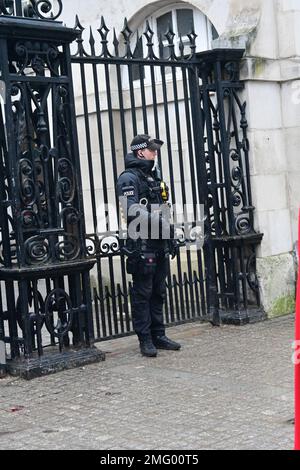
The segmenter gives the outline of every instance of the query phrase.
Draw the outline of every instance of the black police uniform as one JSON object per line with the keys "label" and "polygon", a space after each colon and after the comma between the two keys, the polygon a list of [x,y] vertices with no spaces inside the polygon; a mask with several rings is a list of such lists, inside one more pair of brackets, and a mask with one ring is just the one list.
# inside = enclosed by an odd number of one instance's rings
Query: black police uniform
{"label": "black police uniform", "polygon": [[[136,253],[127,259],[127,270],[133,277],[132,302],[133,323],[134,329],[140,340],[164,336],[165,330],[163,319],[163,306],[166,295],[166,288],[165,281],[168,270],[168,258],[170,250],[168,240],[162,239],[149,239],[150,235],[145,239],[139,239],[135,241],[129,238],[126,242],[127,249]],[[138,214],[141,221],[148,221],[149,225],[153,222],[157,223],[159,218],[160,232],[170,229],[169,223],[158,214],[151,215],[151,204],[162,205],[164,202],[161,195],[160,185],[161,181],[156,171],[153,171],[154,162],[137,158],[134,154],[130,153],[125,158],[125,171],[119,176],[117,184],[118,196],[126,198],[127,205],[127,225],[135,218],[128,216],[129,208],[138,208]],[[141,200],[145,205],[140,204]]]}

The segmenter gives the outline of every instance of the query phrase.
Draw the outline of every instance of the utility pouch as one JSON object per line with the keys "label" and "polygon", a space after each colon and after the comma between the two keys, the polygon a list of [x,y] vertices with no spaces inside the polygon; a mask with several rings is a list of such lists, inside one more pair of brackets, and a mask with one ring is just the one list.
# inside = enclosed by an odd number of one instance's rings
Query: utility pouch
{"label": "utility pouch", "polygon": [[156,257],[155,253],[148,252],[144,252],[141,256],[140,258],[139,265],[139,272],[144,275],[153,274],[155,273],[157,263],[156,262]]}

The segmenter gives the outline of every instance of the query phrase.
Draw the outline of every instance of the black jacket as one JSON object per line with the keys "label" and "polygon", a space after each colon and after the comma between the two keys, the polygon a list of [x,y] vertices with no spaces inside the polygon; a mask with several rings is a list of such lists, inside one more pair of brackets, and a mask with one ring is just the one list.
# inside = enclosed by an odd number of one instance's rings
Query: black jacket
{"label": "black jacket", "polygon": [[[125,171],[119,177],[117,183],[117,190],[121,206],[128,225],[138,216],[145,228],[148,224],[147,236],[141,233],[140,239],[147,239],[149,246],[160,248],[166,246],[166,240],[161,238],[163,232],[164,236],[170,232],[170,226],[166,216],[168,210],[162,212],[151,212],[151,206],[155,208],[159,206],[167,208],[162,198],[160,188],[161,179],[158,169],[153,169],[154,165],[153,161],[139,159],[134,154],[130,153],[125,157]],[[155,239],[151,238],[151,228],[152,224],[160,228],[155,232],[161,239]],[[135,212],[136,216],[129,215]]]}

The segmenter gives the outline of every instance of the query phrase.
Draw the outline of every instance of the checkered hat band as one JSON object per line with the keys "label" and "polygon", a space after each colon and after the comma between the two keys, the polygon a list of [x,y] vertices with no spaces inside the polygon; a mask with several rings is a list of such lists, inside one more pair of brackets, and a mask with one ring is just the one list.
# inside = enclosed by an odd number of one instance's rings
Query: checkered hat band
{"label": "checkered hat band", "polygon": [[131,150],[133,151],[142,149],[147,148],[148,144],[149,143],[145,142],[144,143],[133,145],[131,146]]}

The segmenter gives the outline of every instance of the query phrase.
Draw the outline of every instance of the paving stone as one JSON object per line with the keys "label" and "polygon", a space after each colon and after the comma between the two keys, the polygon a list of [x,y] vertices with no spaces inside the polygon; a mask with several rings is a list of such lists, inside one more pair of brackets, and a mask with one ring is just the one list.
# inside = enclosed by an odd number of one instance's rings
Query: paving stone
{"label": "paving stone", "polygon": [[228,325],[218,328],[196,323],[178,326],[168,330],[168,335],[183,344],[180,351],[159,351],[157,358],[145,358],[140,355],[136,337],[128,337],[98,344],[99,348],[107,352],[106,361],[82,368],[64,371],[55,375],[37,378],[30,382],[10,376],[0,380],[0,449],[63,449],[130,450],[135,449],[178,450],[209,449],[292,449],[294,428],[292,423],[294,403],[292,349],[294,334],[294,316],[287,316],[264,322],[238,327]]}

